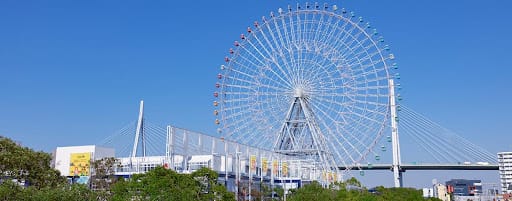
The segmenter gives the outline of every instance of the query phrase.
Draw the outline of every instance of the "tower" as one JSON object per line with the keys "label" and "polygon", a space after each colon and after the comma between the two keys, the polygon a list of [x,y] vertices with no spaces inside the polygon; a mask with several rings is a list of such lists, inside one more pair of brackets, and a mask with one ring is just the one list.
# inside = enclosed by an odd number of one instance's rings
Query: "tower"
{"label": "tower", "polygon": [[141,99],[140,104],[139,113],[135,135],[133,147],[131,155],[132,158],[135,158],[137,154],[139,143],[139,139],[140,141],[141,148],[142,150],[142,157],[146,157],[146,145],[144,129],[144,103]]}

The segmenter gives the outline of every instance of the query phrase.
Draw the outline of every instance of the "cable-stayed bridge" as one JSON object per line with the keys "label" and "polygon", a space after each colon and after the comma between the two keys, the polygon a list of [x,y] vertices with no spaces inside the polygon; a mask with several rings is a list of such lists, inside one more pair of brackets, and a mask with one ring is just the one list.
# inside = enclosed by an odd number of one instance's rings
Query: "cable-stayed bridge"
{"label": "cable-stayed bridge", "polygon": [[[187,173],[203,167],[209,167],[219,172],[226,184],[230,180],[251,179],[282,182],[288,179],[298,182],[315,180],[330,182],[340,179],[347,175],[338,175],[337,171],[327,172],[317,169],[317,161],[296,159],[292,156],[264,149],[185,129],[172,126],[165,127],[153,124],[145,119],[143,109],[143,103],[141,102],[139,118],[105,139],[97,145],[112,147],[116,149],[116,157],[120,158],[122,165],[118,171],[119,174],[129,174],[145,172],[157,166],[164,166],[180,172]],[[400,144],[396,143],[406,162],[401,162],[399,168],[400,174],[408,170],[498,170],[497,159],[495,155],[407,107],[403,106],[400,109]],[[364,177],[365,171],[378,170],[393,170],[392,153],[387,149],[393,145],[391,136],[382,136],[375,147],[363,163],[353,164],[349,166],[339,165],[339,170],[347,170],[351,175],[357,172]]]}

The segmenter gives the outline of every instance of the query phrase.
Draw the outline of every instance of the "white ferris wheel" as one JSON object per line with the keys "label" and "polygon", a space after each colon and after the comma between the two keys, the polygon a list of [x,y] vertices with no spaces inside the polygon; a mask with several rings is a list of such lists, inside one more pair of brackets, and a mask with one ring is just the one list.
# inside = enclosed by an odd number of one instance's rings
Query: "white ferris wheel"
{"label": "white ferris wheel", "polygon": [[399,79],[398,73],[391,72],[398,67],[383,37],[363,18],[336,6],[321,5],[314,3],[280,9],[250,26],[233,45],[220,70],[216,87],[214,106],[218,131],[226,139],[274,151],[278,153],[301,158],[316,160],[322,169],[334,169],[340,166],[349,168],[356,167],[365,161],[385,131],[391,127],[397,128],[392,112],[395,108],[394,99],[393,78]]}

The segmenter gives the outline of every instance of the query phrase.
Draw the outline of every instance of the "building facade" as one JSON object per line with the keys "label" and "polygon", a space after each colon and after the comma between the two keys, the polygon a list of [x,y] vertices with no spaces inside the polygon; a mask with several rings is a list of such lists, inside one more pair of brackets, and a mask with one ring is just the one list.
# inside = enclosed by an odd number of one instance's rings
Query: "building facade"
{"label": "building facade", "polygon": [[498,154],[498,159],[499,171],[502,193],[512,193],[512,152],[501,152],[499,153]]}
{"label": "building facade", "polygon": [[441,199],[443,201],[450,201],[450,195],[449,195],[447,187],[445,185],[438,183],[439,184],[435,184],[433,188],[434,192],[434,197]]}
{"label": "building facade", "polygon": [[475,180],[457,179],[453,179],[451,180],[446,182],[446,186],[449,188],[453,188],[453,190],[452,194],[458,196],[473,196],[482,194],[482,187],[481,180]]}
{"label": "building facade", "polygon": [[54,168],[60,171],[61,175],[69,178],[72,182],[83,183],[87,183],[89,179],[91,172],[91,161],[100,160],[98,159],[109,157],[115,157],[115,153],[114,149],[110,148],[101,147],[94,145],[90,145],[86,146],[79,146],[57,147],[54,152],[53,161]]}

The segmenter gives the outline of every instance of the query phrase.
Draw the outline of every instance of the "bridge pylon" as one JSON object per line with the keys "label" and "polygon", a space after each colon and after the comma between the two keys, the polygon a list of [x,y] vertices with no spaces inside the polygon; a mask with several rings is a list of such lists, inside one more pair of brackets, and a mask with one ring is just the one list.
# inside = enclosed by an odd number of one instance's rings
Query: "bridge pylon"
{"label": "bridge pylon", "polygon": [[146,143],[144,129],[144,103],[142,99],[140,102],[140,104],[139,113],[136,130],[135,135],[131,157],[134,158],[136,157],[137,151],[139,144],[139,140],[140,140],[142,151],[142,157],[145,157],[146,155]]}
{"label": "bridge pylon", "polygon": [[400,147],[398,129],[398,123],[397,106],[395,98],[394,82],[393,78],[389,80],[390,94],[390,105],[391,123],[392,145],[393,161],[392,166],[394,185],[396,187],[403,187],[403,180],[401,168]]}

